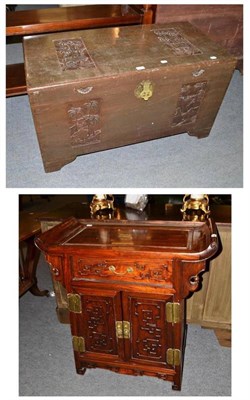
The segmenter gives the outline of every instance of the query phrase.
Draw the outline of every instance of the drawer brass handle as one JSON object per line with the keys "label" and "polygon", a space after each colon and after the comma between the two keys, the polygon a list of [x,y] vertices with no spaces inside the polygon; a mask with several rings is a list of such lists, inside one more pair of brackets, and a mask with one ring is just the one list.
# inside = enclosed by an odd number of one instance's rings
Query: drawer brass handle
{"label": "drawer brass handle", "polygon": [[110,272],[112,272],[117,275],[125,275],[127,273],[132,273],[133,271],[133,267],[128,267],[125,272],[118,272],[116,271],[116,267],[114,265],[110,265],[108,269],[109,269]]}

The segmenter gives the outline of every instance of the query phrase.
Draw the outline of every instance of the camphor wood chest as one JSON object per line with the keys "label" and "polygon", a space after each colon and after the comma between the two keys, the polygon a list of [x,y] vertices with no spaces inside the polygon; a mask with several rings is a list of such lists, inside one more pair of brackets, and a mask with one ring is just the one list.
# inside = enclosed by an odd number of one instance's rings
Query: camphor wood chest
{"label": "camphor wood chest", "polygon": [[103,150],[185,132],[200,138],[208,136],[235,67],[236,60],[223,49],[209,39],[189,23],[179,23],[109,28],[59,33],[24,38],[25,67],[28,93],[44,165],[46,172],[55,171],[75,159],[77,155]]}
{"label": "camphor wood chest", "polygon": [[216,253],[218,247],[217,232],[214,223],[209,219],[205,222],[166,222],[160,221],[144,222],[79,220],[71,218],[39,236],[36,240],[36,245],[44,252],[54,278],[66,288],[76,369],[79,374],[83,374],[87,368],[105,368],[119,373],[135,375],[149,375],[173,382],[173,389],[180,390],[183,366],[186,334],[185,303],[186,297],[197,289],[199,284],[199,274],[206,269],[206,261]]}

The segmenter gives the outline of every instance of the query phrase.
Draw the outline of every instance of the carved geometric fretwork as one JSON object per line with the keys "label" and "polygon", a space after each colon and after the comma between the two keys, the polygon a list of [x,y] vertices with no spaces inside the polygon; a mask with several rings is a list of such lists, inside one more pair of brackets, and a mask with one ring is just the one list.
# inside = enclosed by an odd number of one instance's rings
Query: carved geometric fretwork
{"label": "carved geometric fretwork", "polygon": [[173,28],[169,28],[163,29],[165,28],[161,29],[154,29],[152,30],[157,37],[159,41],[172,50],[173,54],[177,56],[186,56],[202,54],[202,51],[197,47],[190,42],[178,29]]}
{"label": "carved geometric fretwork", "polygon": [[171,124],[173,127],[180,126],[191,123],[195,123],[197,119],[200,106],[204,98],[206,91],[207,84],[206,80],[201,82],[193,82],[182,85],[181,90],[178,101],[176,110]]}
{"label": "carved geometric fretwork", "polygon": [[[111,354],[116,354],[116,342],[114,326],[114,322],[115,319],[113,303],[112,299],[108,298],[97,297],[91,296],[83,296],[83,304],[84,320],[86,324],[86,347],[87,351],[99,352]],[[109,322],[109,320],[113,322],[111,325]]]}
{"label": "carved geometric fretwork", "polygon": [[132,327],[134,340],[133,345],[133,357],[147,360],[164,361],[164,356],[163,351],[166,338],[166,333],[164,319],[164,308],[165,302],[161,301],[144,299],[135,299],[131,298],[131,307]]}

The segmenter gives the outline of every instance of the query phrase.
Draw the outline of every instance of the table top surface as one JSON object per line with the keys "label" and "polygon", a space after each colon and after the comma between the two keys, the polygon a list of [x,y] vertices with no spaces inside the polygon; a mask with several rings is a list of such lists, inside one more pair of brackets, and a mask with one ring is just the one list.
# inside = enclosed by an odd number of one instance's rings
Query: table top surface
{"label": "table top surface", "polygon": [[93,29],[79,31],[65,32],[34,36],[28,36],[24,38],[24,48],[27,84],[28,89],[41,89],[52,85],[67,84],[86,81],[92,79],[105,77],[110,78],[120,75],[143,72],[147,74],[149,70],[159,71],[162,75],[167,74],[171,67],[192,65],[207,66],[234,58],[227,51],[211,40],[188,22],[176,22],[178,23],[142,25]]}
{"label": "table top surface", "polygon": [[93,251],[104,250],[111,254],[110,251],[116,254],[122,254],[127,252],[154,253],[160,254],[161,253],[168,254],[172,257],[179,255],[191,256],[192,259],[204,259],[209,257],[217,251],[218,245],[217,231],[214,223],[210,218],[203,222],[177,221],[146,221],[108,220],[104,221],[84,220],[80,220],[72,217],[60,224],[38,236],[35,241],[39,248],[46,253],[78,253],[78,251]]}

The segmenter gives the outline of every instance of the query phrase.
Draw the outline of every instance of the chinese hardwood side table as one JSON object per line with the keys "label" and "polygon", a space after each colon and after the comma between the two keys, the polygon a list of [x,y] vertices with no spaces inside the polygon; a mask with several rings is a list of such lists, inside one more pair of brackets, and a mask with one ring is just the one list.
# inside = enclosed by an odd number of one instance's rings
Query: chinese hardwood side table
{"label": "chinese hardwood side table", "polygon": [[103,368],[124,374],[154,376],[172,382],[174,390],[181,390],[181,385],[184,358],[186,331],[185,300],[189,294],[198,288],[200,280],[199,274],[205,270],[207,260],[216,254],[218,247],[217,229],[211,219],[201,222],[167,221],[99,221],[70,218],[36,238],[36,245],[44,252],[54,278],[66,288],[76,369],[79,374],[84,374],[87,368]]}

